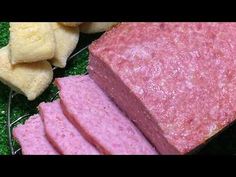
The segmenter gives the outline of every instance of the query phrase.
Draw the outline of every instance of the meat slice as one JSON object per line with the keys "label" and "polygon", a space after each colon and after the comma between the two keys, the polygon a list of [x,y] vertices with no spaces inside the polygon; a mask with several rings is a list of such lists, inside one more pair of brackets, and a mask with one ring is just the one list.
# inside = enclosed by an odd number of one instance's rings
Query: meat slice
{"label": "meat slice", "polygon": [[44,130],[43,123],[40,116],[38,115],[34,115],[27,120],[24,125],[19,125],[15,128],[13,130],[13,134],[14,138],[18,141],[21,146],[23,156],[24,155],[58,155],[58,153],[46,138]]}
{"label": "meat slice", "polygon": [[73,76],[69,77],[56,79],[56,84],[60,91],[61,104],[66,115],[79,129],[87,139],[99,149],[101,153],[108,154],[120,155],[133,154],[158,154],[152,146],[135,126],[104,93],[88,76]]}
{"label": "meat slice", "polygon": [[62,110],[59,99],[55,101],[51,103],[40,103],[39,108],[40,114],[43,120],[47,137],[51,140],[49,141],[52,142],[62,154],[67,155],[98,155],[99,153],[95,148],[94,146],[93,146],[89,143],[85,139],[75,127],[69,121],[63,113]]}
{"label": "meat slice", "polygon": [[235,120],[236,104],[236,23],[123,23],[105,34],[90,46],[90,55],[89,72],[91,77],[116,103],[138,126],[142,131],[156,147],[159,152],[163,154],[183,154],[189,152],[203,143]]}

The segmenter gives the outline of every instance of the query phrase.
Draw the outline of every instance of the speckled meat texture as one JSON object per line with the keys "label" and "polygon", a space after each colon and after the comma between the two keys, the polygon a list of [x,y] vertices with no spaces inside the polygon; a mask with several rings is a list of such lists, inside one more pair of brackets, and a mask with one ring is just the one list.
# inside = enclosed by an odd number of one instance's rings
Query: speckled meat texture
{"label": "speckled meat texture", "polygon": [[58,155],[58,153],[46,138],[43,123],[40,116],[38,115],[34,115],[28,119],[24,125],[19,125],[15,128],[13,130],[13,134],[14,138],[18,141],[21,146],[23,156],[24,155]]}
{"label": "speckled meat texture", "polygon": [[91,145],[80,133],[72,124],[63,113],[59,100],[58,100],[51,103],[41,103],[39,106],[40,116],[42,117],[44,124],[46,135],[55,146],[62,154],[67,155],[98,155],[99,153],[94,146]]}
{"label": "speckled meat texture", "polygon": [[89,69],[90,75],[96,82],[128,115],[138,126],[147,137],[153,142],[161,154],[183,154],[192,150],[214,135],[235,120],[236,102],[236,23],[123,23],[105,34],[90,46],[90,63]]}
{"label": "speckled meat texture", "polygon": [[73,76],[69,77],[56,79],[56,84],[59,88],[60,92],[61,103],[66,116],[71,119],[87,139],[99,149],[101,153],[108,154],[118,155],[135,154],[157,154],[156,150],[151,145],[134,125],[116,106],[104,93],[88,76]]}

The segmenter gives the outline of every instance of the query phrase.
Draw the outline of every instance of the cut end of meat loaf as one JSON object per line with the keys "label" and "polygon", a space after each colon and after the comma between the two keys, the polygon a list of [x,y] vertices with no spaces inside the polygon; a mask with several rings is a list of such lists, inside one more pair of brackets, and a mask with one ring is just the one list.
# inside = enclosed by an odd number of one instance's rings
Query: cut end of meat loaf
{"label": "cut end of meat loaf", "polygon": [[23,156],[24,155],[58,155],[58,153],[50,143],[47,139],[45,134],[44,129],[43,123],[40,116],[39,115],[36,115],[32,116],[26,121],[24,125],[19,125],[15,128],[13,130],[13,134],[14,138],[18,141],[21,146]]}
{"label": "cut end of meat loaf", "polygon": [[54,145],[59,149],[62,154],[67,155],[98,155],[99,153],[95,148],[95,147],[90,144],[81,134],[68,119],[64,114],[62,110],[62,108],[60,104],[60,100],[57,100],[51,103],[41,103],[39,106],[39,111],[44,123],[45,131],[47,136]]}
{"label": "cut end of meat loaf", "polygon": [[93,81],[89,76],[71,76],[71,77],[56,79],[56,83],[60,91],[60,96],[61,100],[66,116],[70,118],[80,130],[89,141],[96,146],[99,150],[105,154],[121,155],[130,154],[147,154],[152,155],[157,154],[154,148],[146,139],[142,134],[134,125]]}
{"label": "cut end of meat loaf", "polygon": [[[140,117],[140,119],[131,119],[137,126],[142,123],[142,127],[141,131],[144,132],[149,129],[149,133],[144,135],[148,137],[148,135],[152,137],[152,139],[158,140],[158,145],[157,143],[156,147],[160,153],[161,152],[164,154],[180,154],[180,152],[173,146],[168,143],[168,142],[162,135],[160,128],[156,127],[155,125],[150,118],[152,116],[146,111],[141,111],[139,110],[144,110],[143,106],[137,103],[139,103],[139,99],[131,94],[128,93],[130,92],[129,90],[125,88],[125,86],[119,78],[114,74],[110,68],[107,68],[105,64],[101,62],[96,62],[100,59],[96,59],[91,53],[90,56],[89,75],[99,86],[101,88],[107,93],[108,93],[115,102],[119,105],[122,110],[126,110],[127,108],[132,110],[132,112],[128,113],[129,118],[130,117]],[[95,70],[100,70],[105,71],[105,75],[101,76],[97,74]],[[149,117],[145,119],[148,122],[141,122],[137,120],[141,120],[142,117]],[[116,90],[112,88],[117,86],[120,90]],[[94,65],[96,69],[94,70],[93,67]],[[107,76],[109,76],[109,80],[108,78]],[[156,133],[159,132],[161,133]]]}

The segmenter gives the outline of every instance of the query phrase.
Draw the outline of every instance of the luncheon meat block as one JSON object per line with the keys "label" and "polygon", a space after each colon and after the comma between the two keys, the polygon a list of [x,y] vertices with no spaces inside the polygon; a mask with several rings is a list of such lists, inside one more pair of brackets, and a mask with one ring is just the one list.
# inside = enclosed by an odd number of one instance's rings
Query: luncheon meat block
{"label": "luncheon meat block", "polygon": [[23,155],[58,155],[58,153],[51,144],[50,144],[45,135],[43,124],[43,123],[40,116],[38,115],[34,115],[28,119],[24,125],[19,125],[15,128],[13,130],[13,135],[18,142],[20,143]]}
{"label": "luncheon meat block", "polygon": [[61,104],[66,116],[77,126],[81,133],[104,154],[150,154],[156,154],[156,151],[154,149],[140,132],[133,124],[116,106],[104,93],[88,76],[73,76],[69,77],[56,79],[56,84],[60,91]]}
{"label": "luncheon meat block", "polygon": [[62,154],[67,155],[95,155],[99,154],[95,147],[88,143],[80,133],[69,121],[65,116],[62,111],[61,105],[59,100],[58,100],[51,103],[41,103],[39,106],[39,111],[44,123],[46,135],[55,146]]}
{"label": "luncheon meat block", "polygon": [[90,46],[90,63],[89,69],[90,75],[95,81],[137,125],[156,147],[161,154],[183,154],[192,150],[214,135],[235,120],[236,106],[236,23],[122,23],[105,34]]}

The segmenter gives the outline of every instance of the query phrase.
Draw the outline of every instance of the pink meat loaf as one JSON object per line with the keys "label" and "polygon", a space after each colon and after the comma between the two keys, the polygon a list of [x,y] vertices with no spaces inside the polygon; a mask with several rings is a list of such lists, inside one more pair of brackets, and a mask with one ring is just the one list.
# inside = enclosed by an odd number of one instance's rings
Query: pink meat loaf
{"label": "pink meat loaf", "polygon": [[123,23],[105,34],[90,46],[90,60],[89,69],[90,75],[95,81],[138,126],[156,147],[159,152],[163,154],[183,154],[192,150],[214,135],[235,120],[236,104],[236,23]]}
{"label": "pink meat loaf", "polygon": [[14,138],[18,141],[21,146],[23,156],[24,155],[58,155],[58,153],[46,138],[44,130],[43,123],[40,116],[38,115],[34,115],[28,119],[24,125],[19,125],[15,128],[13,130],[13,134]]}
{"label": "pink meat loaf", "polygon": [[69,77],[56,79],[56,84],[60,91],[61,104],[66,116],[71,119],[74,123],[88,140],[98,148],[102,153],[107,154],[119,155],[134,154],[157,154],[156,150],[151,145],[134,125],[116,106],[104,93],[88,76],[73,76]]}
{"label": "pink meat loaf", "polygon": [[97,155],[99,154],[95,147],[88,143],[80,133],[69,121],[64,115],[62,111],[62,109],[59,100],[58,100],[51,103],[41,103],[39,106],[40,116],[42,117],[44,124],[46,135],[59,151],[61,153],[65,155]]}

